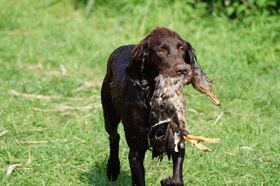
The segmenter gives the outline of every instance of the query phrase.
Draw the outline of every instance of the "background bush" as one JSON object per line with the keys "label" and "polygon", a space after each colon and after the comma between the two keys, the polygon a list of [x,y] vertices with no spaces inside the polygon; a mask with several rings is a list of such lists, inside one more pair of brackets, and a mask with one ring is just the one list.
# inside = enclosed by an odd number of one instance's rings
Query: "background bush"
{"label": "background bush", "polygon": [[[179,11],[185,15],[193,18],[198,17],[202,17],[211,15],[214,16],[225,16],[231,18],[236,18],[241,19],[245,17],[256,16],[264,16],[279,15],[280,11],[280,0],[217,0],[187,0],[189,1],[181,0],[167,0],[163,1],[155,0],[156,4],[159,6],[173,6],[179,10],[176,11]],[[113,8],[119,11],[119,13],[124,13],[128,11],[133,11],[134,7],[138,5],[142,5],[144,3],[152,0],[125,0],[119,1],[115,0],[109,1],[111,0],[73,0],[75,8],[82,4],[87,6],[87,11],[86,16],[89,16],[94,6],[105,6],[111,9]],[[50,3],[54,0],[49,0],[46,2]]]}
{"label": "background bush", "polygon": [[205,3],[207,4],[206,9],[213,15],[224,15],[230,18],[238,18],[240,19],[244,17],[253,16],[264,16],[277,15],[279,14],[280,2],[279,0],[227,0],[208,0],[199,2],[200,3]]}

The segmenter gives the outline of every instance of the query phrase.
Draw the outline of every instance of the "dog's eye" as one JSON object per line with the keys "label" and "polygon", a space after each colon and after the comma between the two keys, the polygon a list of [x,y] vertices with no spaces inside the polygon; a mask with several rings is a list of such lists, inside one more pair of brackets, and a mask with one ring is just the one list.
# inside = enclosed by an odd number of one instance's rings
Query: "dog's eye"
{"label": "dog's eye", "polygon": [[167,50],[162,49],[158,51],[158,53],[163,54],[167,54]]}
{"label": "dog's eye", "polygon": [[180,52],[184,52],[185,51],[183,46],[180,46],[179,49]]}

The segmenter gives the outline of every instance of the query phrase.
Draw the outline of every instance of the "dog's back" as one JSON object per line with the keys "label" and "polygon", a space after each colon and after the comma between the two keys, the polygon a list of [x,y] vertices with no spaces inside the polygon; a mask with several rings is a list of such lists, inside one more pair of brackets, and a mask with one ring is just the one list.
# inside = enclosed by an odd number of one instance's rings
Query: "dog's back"
{"label": "dog's back", "polygon": [[123,82],[126,76],[125,70],[131,60],[132,54],[133,48],[134,50],[135,45],[126,45],[118,48],[110,55],[107,66],[107,73],[105,79],[106,77],[108,78],[108,82],[110,83],[119,84],[117,85],[123,84]]}

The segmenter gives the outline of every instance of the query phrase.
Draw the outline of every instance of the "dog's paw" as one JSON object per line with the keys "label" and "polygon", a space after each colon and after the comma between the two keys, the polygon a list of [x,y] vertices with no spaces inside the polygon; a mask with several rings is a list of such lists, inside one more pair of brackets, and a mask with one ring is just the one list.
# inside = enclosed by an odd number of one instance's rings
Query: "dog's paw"
{"label": "dog's paw", "polygon": [[160,184],[161,182],[161,186],[169,186],[171,183],[172,180],[169,176],[168,178],[161,180]]}
{"label": "dog's paw", "polygon": [[161,186],[181,186],[185,185],[181,182],[174,182],[170,177],[162,180],[161,180],[160,184],[161,182]]}
{"label": "dog's paw", "polygon": [[112,157],[114,158],[109,158],[107,168],[107,175],[108,179],[112,182],[116,180],[120,172],[120,162],[118,158],[119,157]]}

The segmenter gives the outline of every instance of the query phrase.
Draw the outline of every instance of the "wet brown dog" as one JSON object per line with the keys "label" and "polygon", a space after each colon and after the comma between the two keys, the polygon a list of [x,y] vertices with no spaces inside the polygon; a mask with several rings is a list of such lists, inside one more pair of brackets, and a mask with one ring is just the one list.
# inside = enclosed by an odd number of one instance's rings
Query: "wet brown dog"
{"label": "wet brown dog", "polygon": [[[194,50],[191,45],[180,37],[177,33],[163,27],[154,29],[148,36],[136,45],[129,45],[120,47],[113,52],[108,60],[107,71],[102,87],[101,96],[105,122],[105,128],[109,135],[110,145],[110,155],[107,167],[107,175],[110,181],[115,181],[119,175],[120,169],[120,164],[118,155],[119,151],[119,141],[120,137],[117,131],[117,127],[120,121],[123,123],[125,132],[126,141],[130,149],[129,154],[129,160],[132,178],[132,185],[145,185],[145,173],[143,164],[145,153],[149,147],[148,138],[151,126],[149,121],[150,111],[150,101],[155,88],[155,77],[161,75],[164,77],[176,77],[183,76],[191,79],[190,83],[194,78],[195,74],[195,69],[200,69],[195,63],[196,56]],[[185,153],[184,144],[179,146],[177,152],[172,152],[173,168],[173,176],[170,180],[160,182],[164,185],[183,185],[182,170],[182,165]]]}

